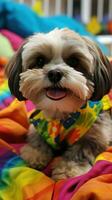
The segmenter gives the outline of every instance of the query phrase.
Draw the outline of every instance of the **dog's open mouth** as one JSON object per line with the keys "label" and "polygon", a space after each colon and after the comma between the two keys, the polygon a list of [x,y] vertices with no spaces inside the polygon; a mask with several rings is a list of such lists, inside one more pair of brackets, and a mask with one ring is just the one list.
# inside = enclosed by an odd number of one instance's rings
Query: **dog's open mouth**
{"label": "dog's open mouth", "polygon": [[57,101],[55,100],[60,100],[64,98],[65,96],[66,98],[67,93],[67,89],[63,88],[55,87],[50,87],[46,89],[46,96],[51,99]]}

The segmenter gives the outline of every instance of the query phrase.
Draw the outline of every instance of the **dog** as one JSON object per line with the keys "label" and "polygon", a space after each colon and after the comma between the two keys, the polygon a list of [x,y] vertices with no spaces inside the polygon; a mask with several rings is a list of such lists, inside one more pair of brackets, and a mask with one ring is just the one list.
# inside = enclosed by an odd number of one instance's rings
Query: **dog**
{"label": "dog", "polygon": [[[6,73],[8,77],[8,81],[11,92],[21,101],[27,99],[31,100],[36,105],[37,109],[32,115],[31,118],[32,124],[29,129],[28,142],[21,150],[21,157],[32,167],[38,169],[42,169],[47,166],[54,156],[55,155],[61,156],[60,160],[52,165],[52,177],[54,180],[58,180],[83,174],[91,168],[97,155],[105,150],[110,143],[112,138],[112,122],[110,112],[111,108],[104,111],[102,108],[102,98],[109,93],[112,85],[112,67],[108,59],[94,42],[87,38],[81,36],[77,33],[67,28],[61,29],[57,28],[48,33],[38,33],[26,39],[24,43],[15,54],[6,67]],[[91,114],[91,111],[97,115]],[[87,113],[88,108],[90,113]]]}

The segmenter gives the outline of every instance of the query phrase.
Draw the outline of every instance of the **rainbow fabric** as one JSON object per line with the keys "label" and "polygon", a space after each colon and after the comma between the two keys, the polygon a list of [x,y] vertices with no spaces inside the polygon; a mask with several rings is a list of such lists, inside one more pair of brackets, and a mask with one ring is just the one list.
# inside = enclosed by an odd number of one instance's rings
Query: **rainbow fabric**
{"label": "rainbow fabric", "polygon": [[46,119],[43,112],[38,110],[32,115],[30,120],[34,125],[37,131],[43,138],[48,144],[52,146],[52,148],[56,149],[60,148],[61,145],[65,143],[65,144],[72,145],[89,130],[98,117],[100,112],[103,110],[107,110],[111,108],[112,108],[112,97],[108,95],[105,95],[102,100],[93,102],[92,101],[88,101],[87,104],[80,109],[75,113],[71,113],[71,115],[65,120],[56,120]]}
{"label": "rainbow fabric", "polygon": [[[26,104],[23,102],[19,102],[15,99],[9,106],[5,107],[4,99],[1,101],[4,105],[4,109],[0,110],[0,200],[63,200],[88,200],[92,199],[97,200],[112,200],[112,147],[98,156],[94,165],[88,173],[79,176],[65,180],[61,180],[55,183],[50,177],[53,161],[51,162],[43,172],[29,168],[25,162],[21,159],[19,155],[21,147],[25,144],[25,137],[24,137],[27,133],[29,124],[28,123],[28,117],[29,113],[28,110],[32,108],[29,104],[29,109],[26,109]],[[111,101],[112,97],[112,92],[103,99],[103,108],[108,109],[112,105]],[[5,81],[1,77],[2,77],[0,72],[0,85]],[[58,163],[58,159],[54,161]]]}
{"label": "rainbow fabric", "polygon": [[[81,199],[88,200],[92,199],[97,200],[112,200],[112,147],[105,152],[99,155],[95,164],[90,171],[85,174],[72,178],[67,179],[69,180],[61,180],[55,183],[52,179],[44,174],[44,173],[34,169],[29,168],[23,160],[16,154],[17,146],[9,145],[12,149],[8,147],[0,141],[0,199],[3,200],[60,200],[83,200]],[[105,197],[106,194],[106,199]]]}
{"label": "rainbow fabric", "polygon": [[9,105],[11,105],[9,104],[13,101],[14,97],[11,95],[8,85],[8,81],[4,79],[3,78],[3,73],[4,72],[0,71],[0,110],[1,110],[8,106]]}
{"label": "rainbow fabric", "polygon": [[[53,183],[55,183],[51,180],[41,172],[35,170],[27,167],[27,166],[23,160],[17,155],[12,151],[9,150],[5,147],[4,149],[3,145],[1,149],[0,147],[0,199],[5,200],[31,200],[35,200],[39,199],[39,196],[41,196],[41,200],[44,199],[46,193],[46,197],[45,200],[51,199],[53,188]],[[39,184],[39,183],[43,183],[44,184]]]}
{"label": "rainbow fabric", "polygon": [[29,123],[28,117],[34,109],[34,106],[30,101],[20,102],[12,96],[9,90],[8,85],[8,81],[5,79],[4,74],[4,70],[2,69],[0,69],[0,138],[4,139],[6,142],[8,139],[8,142],[18,142],[22,141],[25,135],[28,131]]}
{"label": "rainbow fabric", "polygon": [[[15,99],[13,95],[11,93],[8,86],[8,82],[7,79],[4,79],[4,70],[0,70],[0,110],[4,110],[3,109],[8,107],[14,100]],[[35,107],[32,102],[28,101],[25,102],[27,110],[30,111],[34,109]]]}

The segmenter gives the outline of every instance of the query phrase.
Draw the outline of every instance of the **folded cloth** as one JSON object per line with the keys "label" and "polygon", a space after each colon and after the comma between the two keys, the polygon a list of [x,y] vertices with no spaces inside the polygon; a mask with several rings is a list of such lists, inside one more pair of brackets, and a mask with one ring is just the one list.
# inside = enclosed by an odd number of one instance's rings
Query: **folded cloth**
{"label": "folded cloth", "polygon": [[4,29],[3,28],[0,32],[0,33],[6,37],[10,42],[14,50],[17,50],[22,43],[23,42],[23,38],[16,34],[8,30]]}
{"label": "folded cloth", "polygon": [[8,85],[7,79],[5,79],[4,75],[4,71],[2,68],[0,71],[0,138],[4,139],[5,141],[12,142],[18,142],[23,141],[25,135],[28,131],[29,123],[28,117],[29,113],[33,111],[34,107],[34,106],[30,101],[20,102],[11,95]]}
{"label": "folded cloth", "polygon": [[48,200],[52,199],[53,190],[54,186],[54,181],[52,180],[41,172],[38,171],[27,167],[27,166],[23,160],[16,154],[15,155],[14,149],[10,150],[6,145],[0,142],[0,199],[5,200],[13,200],[11,199],[18,200],[40,200],[38,199],[44,200]]}
{"label": "folded cloth", "polygon": [[[112,200],[112,147],[111,147],[97,157],[94,165],[90,171],[80,176],[75,177],[64,180],[57,181],[56,183],[49,177],[45,173],[46,171],[50,171],[50,169],[46,169],[42,172],[28,167],[26,163],[20,157],[19,153],[21,148],[25,142],[24,138],[27,133],[29,125],[28,118],[29,113],[33,108],[31,103],[27,109],[26,102],[20,102],[15,99],[5,108],[0,111],[0,199],[3,200],[56,200],[90,200]],[[4,83],[4,75],[3,70],[0,77],[0,84]],[[59,159],[54,159],[47,168],[56,160],[58,163]]]}
{"label": "folded cloth", "polygon": [[27,113],[26,109],[25,102],[19,102],[19,101],[15,99],[10,106],[9,106],[1,111],[0,112],[0,138],[4,139],[5,141],[12,142],[18,142],[23,141],[23,139],[25,135],[28,131],[29,124],[28,121]]}
{"label": "folded cloth", "polygon": [[112,148],[108,149],[107,151],[100,155],[100,158],[89,172],[81,176],[70,178],[67,180],[61,180],[55,183],[52,179],[44,174],[44,173],[34,169],[29,168],[25,162],[20,157],[17,152],[18,146],[9,144],[0,140],[0,198],[3,200],[13,200],[11,199],[18,200],[63,200],[61,199],[68,200],[91,200],[89,199],[96,200],[112,200]]}
{"label": "folded cloth", "polygon": [[44,174],[45,170],[42,172],[29,168],[25,162],[20,158],[19,153],[21,148],[25,142],[24,138],[27,133],[28,127],[28,119],[26,110],[24,102],[13,102],[9,107],[1,111],[0,112],[0,157],[0,199],[5,200],[57,200],[91,200],[89,199],[96,200],[111,200],[112,194],[112,147],[98,157],[95,164],[89,172],[78,177],[70,178],[67,180],[62,180],[55,183],[52,179]]}
{"label": "folded cloth", "polygon": [[65,182],[61,188],[58,198],[60,200],[62,199],[67,200],[83,200],[81,199],[87,200],[91,200],[89,199],[96,200],[111,200],[112,194],[112,148],[111,146],[108,150],[98,156],[95,164],[90,171],[83,175],[73,178],[69,179],[66,181]]}

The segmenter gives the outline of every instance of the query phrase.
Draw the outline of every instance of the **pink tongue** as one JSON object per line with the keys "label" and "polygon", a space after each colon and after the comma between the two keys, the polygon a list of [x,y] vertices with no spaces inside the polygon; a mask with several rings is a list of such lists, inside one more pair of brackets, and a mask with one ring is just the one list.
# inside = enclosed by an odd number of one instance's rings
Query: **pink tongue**
{"label": "pink tongue", "polygon": [[48,89],[47,90],[47,94],[46,92],[47,97],[48,97],[54,100],[58,100],[64,98],[66,95],[66,90],[65,89],[55,88],[50,88]]}

